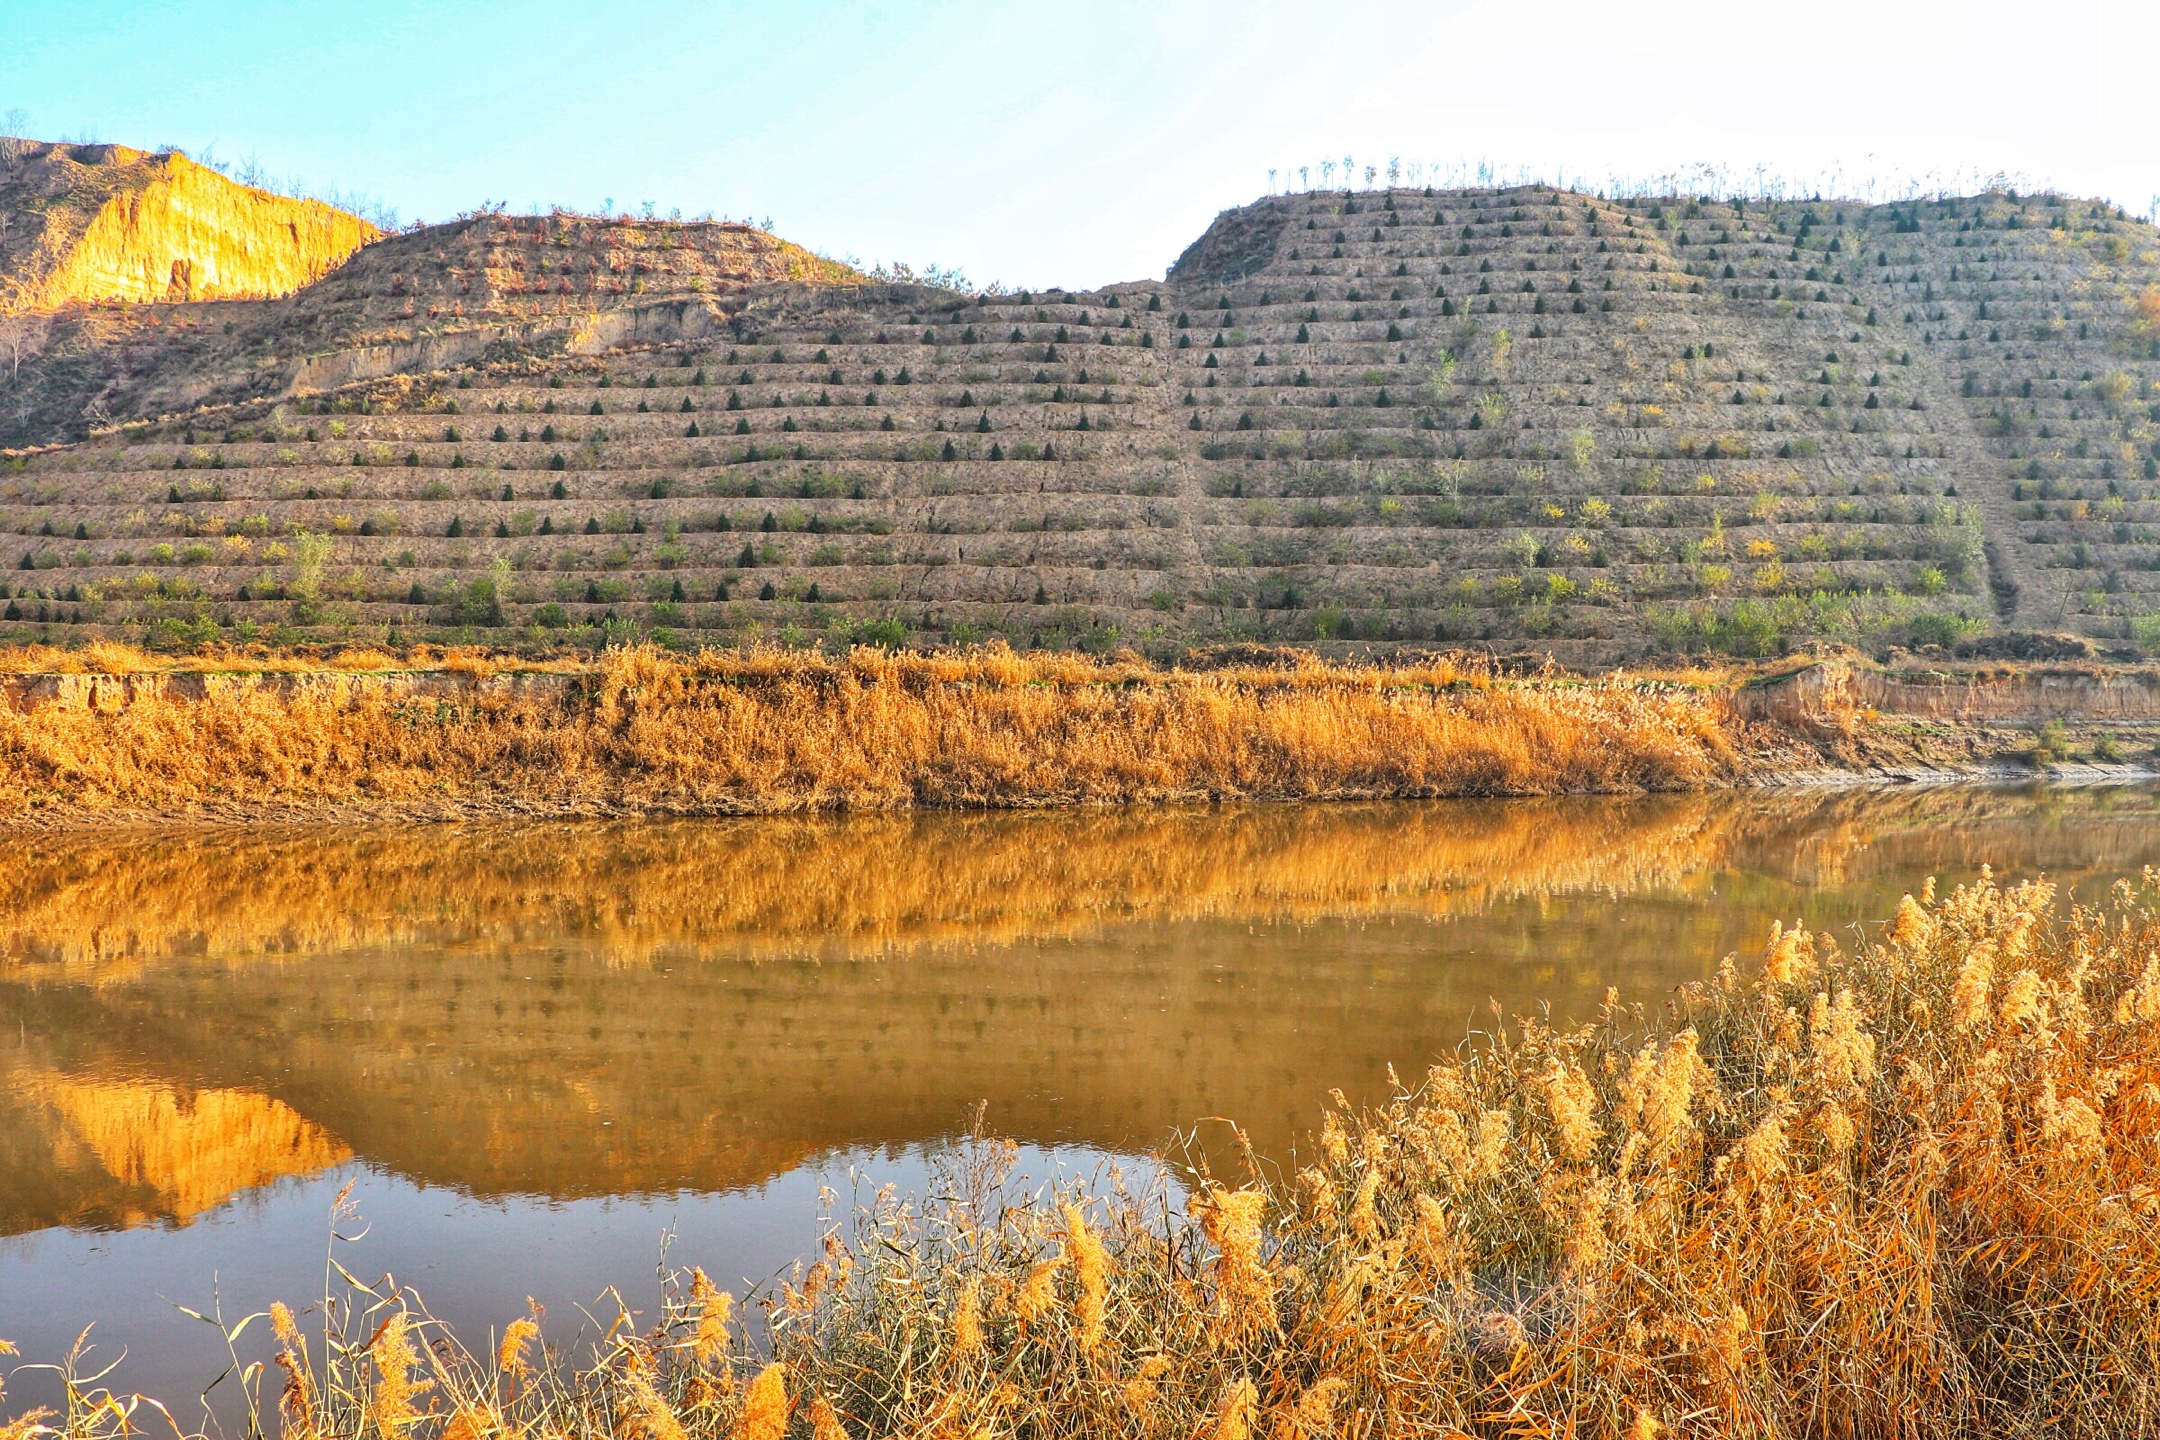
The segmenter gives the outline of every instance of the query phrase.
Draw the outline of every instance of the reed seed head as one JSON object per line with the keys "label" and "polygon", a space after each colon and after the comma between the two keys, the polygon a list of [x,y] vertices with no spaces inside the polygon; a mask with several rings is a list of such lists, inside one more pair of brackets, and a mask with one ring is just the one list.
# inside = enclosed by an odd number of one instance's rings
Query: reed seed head
{"label": "reed seed head", "polygon": [[732,1432],[732,1440],[784,1440],[790,1412],[786,1364],[772,1363],[762,1368],[747,1388],[741,1413]]}

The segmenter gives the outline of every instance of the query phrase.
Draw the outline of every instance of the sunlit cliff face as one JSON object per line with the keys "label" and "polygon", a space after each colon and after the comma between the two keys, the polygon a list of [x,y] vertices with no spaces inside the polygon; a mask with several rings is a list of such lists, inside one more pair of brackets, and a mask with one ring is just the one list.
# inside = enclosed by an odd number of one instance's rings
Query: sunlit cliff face
{"label": "sunlit cliff face", "polygon": [[[364,220],[316,201],[280,196],[234,182],[176,152],[149,154],[117,146],[59,146],[15,141],[12,156],[0,152],[0,201],[16,233],[0,238],[0,310],[51,309],[76,303],[141,302],[275,298],[289,294],[337,267],[381,232]],[[42,216],[42,232],[31,231],[31,215]]]}

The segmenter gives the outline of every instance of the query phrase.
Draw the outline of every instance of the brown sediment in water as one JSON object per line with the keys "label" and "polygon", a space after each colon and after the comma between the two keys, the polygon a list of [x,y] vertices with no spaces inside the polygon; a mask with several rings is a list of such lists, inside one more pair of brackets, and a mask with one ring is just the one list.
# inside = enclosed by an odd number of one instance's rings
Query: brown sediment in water
{"label": "brown sediment in water", "polygon": [[1769,727],[1742,722],[1722,689],[1616,678],[1511,680],[1445,659],[1364,668],[1303,663],[1161,670],[1141,662],[1001,651],[922,655],[859,650],[842,660],[795,652],[611,652],[590,662],[511,668],[473,659],[427,669],[168,668],[133,653],[106,646],[65,668],[29,652],[1,665],[8,701],[0,707],[0,822],[20,826],[184,819],[345,818],[373,814],[706,815],[913,808],[994,808],[1203,799],[1298,799],[1682,790],[1731,783],[1778,743]]}

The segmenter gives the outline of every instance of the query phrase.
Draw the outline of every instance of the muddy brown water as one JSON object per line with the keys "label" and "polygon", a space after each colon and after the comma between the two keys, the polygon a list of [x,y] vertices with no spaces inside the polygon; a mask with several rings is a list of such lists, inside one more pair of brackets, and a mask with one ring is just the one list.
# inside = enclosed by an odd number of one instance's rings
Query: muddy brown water
{"label": "muddy brown water", "polygon": [[[437,1314],[479,1339],[540,1298],[561,1341],[616,1302],[650,1311],[661,1249],[742,1292],[815,1247],[822,1188],[847,1201],[887,1182],[914,1189],[978,1104],[1035,1179],[1136,1168],[1179,1127],[1228,1116],[1271,1164],[1291,1160],[1332,1088],[1373,1100],[1502,1012],[1587,1016],[1610,987],[1647,1002],[1760,945],[1773,918],[1841,929],[1880,918],[1927,878],[2049,875],[2082,899],[2160,859],[2160,788],[1759,792],[1630,798],[492,827],[35,837],[0,868],[0,1331],[31,1363],[59,1360],[90,1326],[88,1367],[122,1361],[107,1383],[160,1395],[183,1413],[223,1364],[223,1341],[177,1307],[240,1315],[322,1295],[332,1199],[349,1184],[367,1233],[337,1250],[348,1269],[413,1285]],[[55,1398],[54,1377],[32,1369],[11,1378],[2,1412]]]}

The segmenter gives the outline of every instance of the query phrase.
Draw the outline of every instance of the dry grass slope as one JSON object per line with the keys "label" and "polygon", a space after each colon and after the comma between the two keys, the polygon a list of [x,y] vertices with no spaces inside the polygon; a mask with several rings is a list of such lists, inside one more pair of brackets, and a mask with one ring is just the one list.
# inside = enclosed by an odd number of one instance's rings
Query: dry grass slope
{"label": "dry grass slope", "polygon": [[[858,649],[841,661],[790,651],[709,651],[685,658],[642,647],[544,671],[486,675],[486,661],[432,672],[82,676],[45,704],[22,698],[0,713],[0,814],[16,819],[319,811],[725,814],[921,806],[998,807],[1224,797],[1271,798],[1535,794],[1694,788],[1730,778],[1742,763],[1729,703],[1721,693],[1630,682],[1502,682],[1444,661],[1387,668],[1236,668],[1190,671],[1067,655],[1017,655],[997,647],[961,654],[917,655]],[[49,654],[18,651],[0,672],[44,669]],[[149,663],[131,652],[105,650],[100,663],[114,671]]]}

